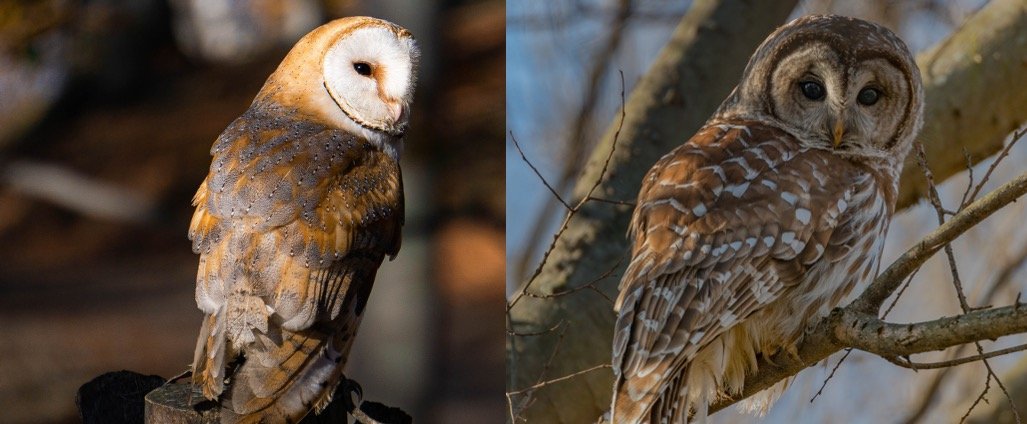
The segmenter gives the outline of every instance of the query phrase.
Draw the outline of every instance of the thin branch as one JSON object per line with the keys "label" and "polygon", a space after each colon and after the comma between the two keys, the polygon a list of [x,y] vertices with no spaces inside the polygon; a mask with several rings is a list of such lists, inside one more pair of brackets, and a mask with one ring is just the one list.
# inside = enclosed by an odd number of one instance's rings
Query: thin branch
{"label": "thin branch", "polygon": [[562,291],[546,295],[528,292],[525,293],[531,297],[541,299],[553,298],[570,294],[583,290],[591,290],[608,301],[611,305],[615,302],[594,284],[611,277],[623,261],[618,261],[616,264],[599,276],[587,282],[567,290]]}
{"label": "thin branch", "polygon": [[960,150],[962,150],[966,163],[966,167],[968,174],[968,182],[966,188],[961,197],[960,204],[960,209],[966,206],[973,198],[970,197],[970,193],[974,186],[974,181],[973,160],[968,150],[964,147]]}
{"label": "thin branch", "polygon": [[901,286],[893,300],[885,310],[881,317],[883,320],[890,313],[897,304],[901,297],[905,291],[910,285],[918,273],[921,268],[917,268],[906,278],[905,283]]}
{"label": "thin branch", "polygon": [[915,370],[947,368],[992,358],[1020,351],[1027,350],[1027,343],[982,354],[950,360],[925,363],[915,362],[911,360],[898,357],[889,357],[883,356],[881,357],[898,366]]}
{"label": "thin branch", "polygon": [[508,392],[508,395],[515,395],[520,394],[541,388],[549,385],[568,380],[581,375],[597,370],[607,368],[612,368],[611,364],[601,364],[574,373],[550,380],[546,381],[521,389]]}
{"label": "thin branch", "polygon": [[636,206],[636,202],[625,201],[613,200],[595,197],[593,196],[588,196],[586,200],[590,200],[598,202],[607,203],[624,206],[629,206],[633,208]]}
{"label": "thin branch", "polygon": [[512,140],[523,161],[529,166],[539,179],[550,192],[567,210],[573,209],[548,182],[530,160],[526,156],[512,131],[508,132]]}
{"label": "thin branch", "polygon": [[1027,332],[1027,307],[1021,304],[1016,304],[1011,306],[973,311],[953,317],[947,317],[929,321],[908,324],[888,323],[865,313],[843,309],[839,314],[838,325],[832,328],[832,335],[836,342],[844,347],[852,347],[882,356],[902,356],[937,350],[982,340],[993,340],[1006,335]]}
{"label": "thin branch", "polygon": [[992,163],[987,170],[981,180],[974,189],[970,199],[975,199],[998,165],[1009,154],[1010,150],[1027,132],[1027,127],[1024,127],[1014,132],[1011,139]]}
{"label": "thin branch", "polygon": [[621,90],[620,94],[621,100],[621,114],[619,123],[613,137],[614,142],[611,147],[610,151],[603,164],[600,172],[594,183],[582,200],[579,206],[590,199],[595,191],[605,178],[610,162],[616,151],[617,145],[616,141],[618,140],[626,118],[625,99],[625,84],[623,71],[619,71],[621,83]]}
{"label": "thin branch", "polygon": [[[918,163],[928,184],[928,199],[935,209],[939,225],[945,225],[945,214],[934,179],[933,174],[928,166],[925,152],[922,144],[917,140],[914,144],[914,150],[916,157]],[[969,311],[970,307],[967,300],[956,265],[954,254],[951,244],[946,242],[944,245],[944,249],[947,256],[952,278],[952,282],[956,290],[957,297],[961,308],[964,313]]]}
{"label": "thin branch", "polygon": [[842,364],[849,356],[852,352],[854,350],[850,348],[845,350],[847,351],[845,353],[834,366],[829,374],[825,379],[820,387],[813,397],[810,399],[810,403],[814,402],[816,398],[820,396],[828,383],[833,377]]}
{"label": "thin branch", "polygon": [[972,412],[981,401],[987,402],[985,397],[988,392],[990,388],[990,383],[992,375],[990,372],[986,376],[985,386],[979,395],[967,410],[963,416],[961,416],[959,423],[961,424],[966,421],[966,420]]}
{"label": "thin branch", "polygon": [[507,329],[507,334],[511,336],[522,336],[520,337],[529,336],[538,336],[548,334],[552,332],[561,327],[564,323],[564,321],[561,321],[556,324],[550,328],[534,332],[515,332],[511,330]]}

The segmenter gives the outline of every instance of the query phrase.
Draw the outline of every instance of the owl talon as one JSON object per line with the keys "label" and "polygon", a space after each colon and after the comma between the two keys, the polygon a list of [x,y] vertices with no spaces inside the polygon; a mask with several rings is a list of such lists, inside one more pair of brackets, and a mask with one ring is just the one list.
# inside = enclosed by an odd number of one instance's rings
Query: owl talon
{"label": "owl talon", "polygon": [[799,354],[798,349],[796,344],[791,344],[785,347],[784,351],[790,358],[799,363],[805,365],[805,363]]}
{"label": "owl talon", "polygon": [[346,408],[351,414],[355,411],[359,410],[360,406],[363,402],[363,394],[362,387],[354,380],[349,379],[343,375],[340,384],[340,389],[344,395],[344,400]]}

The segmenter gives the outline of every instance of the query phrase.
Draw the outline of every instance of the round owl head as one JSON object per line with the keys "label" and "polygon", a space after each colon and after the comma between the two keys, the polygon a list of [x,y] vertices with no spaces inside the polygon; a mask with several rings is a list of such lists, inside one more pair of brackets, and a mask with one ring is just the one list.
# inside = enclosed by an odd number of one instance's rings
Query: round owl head
{"label": "round owl head", "polygon": [[295,107],[298,113],[312,114],[311,118],[375,139],[383,137],[401,137],[407,128],[416,79],[419,50],[409,31],[387,21],[368,17],[349,17],[327,23],[303,37],[292,49],[258,95],[257,101],[269,98],[286,107]]}
{"label": "round owl head", "polygon": [[740,83],[718,111],[717,117],[738,117],[771,121],[792,133],[801,141],[817,148],[832,149],[840,153],[862,157],[879,157],[903,159],[922,123],[923,91],[919,70],[906,45],[891,31],[877,24],[843,16],[807,16],[795,20],[772,33],[759,47],[748,63]]}

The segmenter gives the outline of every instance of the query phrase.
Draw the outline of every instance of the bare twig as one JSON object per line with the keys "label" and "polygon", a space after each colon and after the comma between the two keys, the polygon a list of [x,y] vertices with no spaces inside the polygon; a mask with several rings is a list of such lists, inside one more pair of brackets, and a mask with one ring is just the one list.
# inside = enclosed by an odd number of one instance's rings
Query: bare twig
{"label": "bare twig", "polygon": [[[935,209],[939,225],[945,224],[945,211],[940,199],[934,179],[933,175],[927,163],[926,155],[924,151],[922,143],[918,141],[914,143],[914,150],[917,160],[928,183],[928,199]],[[964,313],[970,310],[956,265],[953,249],[950,243],[945,243],[944,248],[950,267],[952,278],[952,282],[956,290],[956,294],[962,309]]]}
{"label": "bare twig", "polygon": [[564,206],[569,212],[572,208],[548,182],[530,160],[526,156],[515,136],[511,130],[509,133],[512,141],[515,147],[522,159],[532,170],[543,184],[550,192],[558,202]]}
{"label": "bare twig", "polygon": [[588,196],[587,199],[590,200],[603,203],[607,203],[624,206],[629,206],[633,208],[636,206],[636,203],[628,201],[623,201],[600,198],[592,196]]}
{"label": "bare twig", "polygon": [[561,321],[549,328],[534,332],[515,332],[511,330],[507,329],[507,334],[511,336],[518,336],[522,337],[529,336],[538,336],[548,334],[554,331],[559,328],[563,325],[565,321]]}
{"label": "bare twig", "polygon": [[834,376],[837,371],[845,360],[849,357],[853,350],[851,348],[847,348],[845,353],[834,366],[829,374],[822,383],[820,387],[813,397],[810,399],[810,403],[814,402],[816,398],[820,396],[828,383]]}
{"label": "bare twig", "polygon": [[986,183],[1000,162],[1009,154],[1010,150],[1027,132],[1027,127],[1024,127],[1013,133],[1010,141],[1002,150],[986,171],[980,182],[977,184],[969,198],[971,200],[975,199]]}
{"label": "bare twig", "polygon": [[[1027,263],[1027,244],[1013,260],[1008,262],[995,276],[986,293],[978,300],[977,304],[989,304],[1000,289],[1010,283],[1016,270]],[[917,407],[902,421],[907,424],[912,424],[917,422],[924,416],[942,384],[951,373],[949,367],[943,367],[942,371],[935,374],[934,378],[921,395],[920,400],[916,403]],[[968,202],[976,199],[976,193],[970,196],[975,187],[973,160],[964,148],[963,152],[967,162],[968,182],[960,201],[960,209],[965,208]],[[1024,128],[1013,134],[1012,139],[1001,154],[997,156],[989,168],[989,174],[997,167],[997,163],[1008,157],[1009,149],[1013,143],[1023,135]],[[889,312],[917,272],[914,272],[900,290],[892,304],[888,308]],[[959,356],[968,345],[963,345],[949,353],[949,357]],[[978,190],[984,185],[976,185]],[[974,286],[979,287],[984,284],[979,283]],[[920,364],[924,367],[929,368],[924,364]]]}
{"label": "bare twig", "polygon": [[612,367],[610,364],[601,364],[557,378],[539,383],[525,388],[508,392],[508,395],[517,395],[544,387],[549,385],[568,380],[581,375],[597,370]]}
{"label": "bare twig", "polygon": [[959,423],[961,424],[966,421],[966,420],[972,412],[981,401],[987,402],[986,396],[990,388],[990,384],[992,376],[989,372],[986,377],[985,385],[980,394],[971,405],[960,419]]}
{"label": "bare twig", "polygon": [[883,358],[896,365],[902,367],[917,370],[946,368],[961,365],[1020,351],[1027,350],[1027,343],[982,354],[955,359],[942,361],[925,363],[917,362],[899,357],[887,357],[883,356]]}
{"label": "bare twig", "polygon": [[589,281],[567,290],[545,295],[528,292],[525,293],[530,297],[542,299],[557,297],[575,293],[582,290],[591,290],[608,301],[611,305],[615,302],[601,290],[595,286],[596,283],[610,277],[619,267],[621,262],[619,260],[615,265],[599,276]]}
{"label": "bare twig", "polygon": [[909,286],[918,273],[921,268],[917,268],[906,278],[905,282],[898,291],[892,301],[881,316],[882,319],[886,318],[896,305],[905,291]]}

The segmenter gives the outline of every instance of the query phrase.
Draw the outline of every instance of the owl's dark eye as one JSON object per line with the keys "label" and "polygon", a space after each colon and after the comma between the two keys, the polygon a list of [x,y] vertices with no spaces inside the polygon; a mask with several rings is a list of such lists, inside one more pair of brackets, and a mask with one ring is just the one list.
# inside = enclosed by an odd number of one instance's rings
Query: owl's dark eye
{"label": "owl's dark eye", "polygon": [[879,99],[880,95],[880,91],[876,89],[867,87],[862,89],[858,94],[857,99],[858,102],[863,105],[868,106],[875,104]]}
{"label": "owl's dark eye", "polygon": [[356,62],[352,65],[357,73],[364,76],[370,76],[372,72],[372,68],[370,64],[363,62]]}
{"label": "owl's dark eye", "polygon": [[799,83],[800,90],[801,90],[804,96],[811,100],[819,101],[824,99],[825,95],[825,90],[823,86],[819,83],[812,81],[804,81]]}

